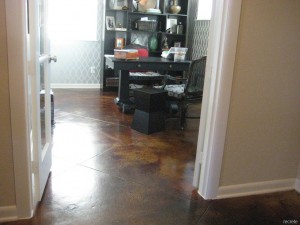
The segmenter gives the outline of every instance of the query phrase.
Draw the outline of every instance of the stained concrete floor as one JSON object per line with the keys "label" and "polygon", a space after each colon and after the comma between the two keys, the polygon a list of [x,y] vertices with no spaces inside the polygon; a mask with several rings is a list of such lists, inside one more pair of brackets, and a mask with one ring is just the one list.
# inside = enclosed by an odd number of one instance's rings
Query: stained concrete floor
{"label": "stained concrete floor", "polygon": [[272,194],[208,201],[200,198],[192,184],[198,132],[199,120],[188,120],[185,131],[180,130],[176,119],[168,119],[166,123],[166,130],[149,135],[142,134],[130,128],[133,114],[122,114],[113,102],[115,93],[103,93],[99,94],[99,90],[93,89],[86,90],[72,89],[66,90],[58,89],[54,91],[55,103],[55,127],[53,133],[53,168],[42,200],[33,218],[4,224],[11,225],[15,224],[22,225],[40,224],[45,225],[82,225],[98,224],[103,225],[220,225],[260,225],[291,224],[300,224],[300,195],[294,191],[282,192]]}

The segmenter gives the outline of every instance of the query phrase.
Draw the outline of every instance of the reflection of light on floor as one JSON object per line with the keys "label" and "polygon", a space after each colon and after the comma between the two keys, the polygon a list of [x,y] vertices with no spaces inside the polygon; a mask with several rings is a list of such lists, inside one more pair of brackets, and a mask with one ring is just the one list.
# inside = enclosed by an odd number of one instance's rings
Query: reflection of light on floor
{"label": "reflection of light on floor", "polygon": [[94,140],[94,135],[91,129],[83,124],[79,124],[65,123],[66,124],[61,124],[58,129],[55,130],[54,138],[53,139],[54,143],[57,143],[66,145],[65,147],[78,149],[82,149],[82,150],[93,146],[92,144]]}
{"label": "reflection of light on floor", "polygon": [[184,168],[183,173],[183,181],[187,183],[188,183],[192,180],[189,178],[192,178],[190,177],[194,175],[192,174],[194,173],[190,172],[194,170],[194,163],[195,165],[194,161],[190,161],[192,162],[187,163]]}
{"label": "reflection of light on floor", "polygon": [[[70,122],[66,122],[58,124],[55,128],[53,138],[53,155],[64,159],[68,161],[74,161],[78,162],[83,161],[89,158],[94,154],[91,153],[95,151],[95,136],[91,127],[90,128],[91,124],[77,122],[72,121]],[[52,184],[52,188],[54,193],[62,198],[62,201],[66,200],[73,202],[90,195],[95,191],[94,188],[96,187],[94,173],[88,173],[84,170],[77,170],[75,166],[76,173],[75,177],[73,172],[69,177],[64,176],[65,180],[59,180],[61,179],[59,175],[53,179]]]}
{"label": "reflection of light on floor", "polygon": [[76,176],[73,174],[67,178],[64,175],[64,180],[62,181],[59,176],[55,178],[52,182],[52,190],[54,194],[61,197],[62,202],[66,203],[65,202],[66,199],[71,202],[82,199],[85,199],[93,193],[94,193],[98,190],[94,190],[97,185],[95,183],[95,177],[93,172],[88,173],[84,170],[77,170]]}
{"label": "reflection of light on floor", "polygon": [[171,157],[165,157],[161,159],[160,158],[161,162],[160,173],[165,176],[172,177],[174,178],[181,177],[187,181],[189,181],[191,172],[190,170],[193,169],[194,165],[194,162],[185,163],[187,164],[183,165],[178,159]]}
{"label": "reflection of light on floor", "polygon": [[72,121],[70,122],[66,122],[58,124],[57,125],[54,131],[53,140],[53,155],[73,162],[81,162],[88,159],[96,154],[100,147],[101,149],[101,144],[95,145],[97,141],[97,137],[93,129],[93,124],[76,122]]}

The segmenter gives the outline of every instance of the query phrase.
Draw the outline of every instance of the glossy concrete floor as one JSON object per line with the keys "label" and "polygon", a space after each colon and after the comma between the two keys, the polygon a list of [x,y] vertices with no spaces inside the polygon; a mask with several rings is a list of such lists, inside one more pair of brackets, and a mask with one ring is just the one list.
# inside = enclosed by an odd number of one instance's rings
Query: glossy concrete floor
{"label": "glossy concrete floor", "polygon": [[[263,195],[220,200],[206,201],[199,196],[191,184],[193,175],[199,120],[188,120],[185,131],[180,130],[176,119],[168,119],[166,123],[166,131],[148,135],[142,134],[130,128],[132,114],[122,114],[113,103],[114,93],[103,93],[99,94],[99,90],[56,89],[54,93],[55,101],[55,119],[56,123],[53,136],[53,168],[42,200],[33,219],[7,223],[22,225],[32,224],[53,225],[88,225],[92,224],[107,225],[244,225],[264,225],[287,224],[285,220],[293,220],[300,224],[300,195],[293,191]],[[193,112],[200,110],[196,107]]]}

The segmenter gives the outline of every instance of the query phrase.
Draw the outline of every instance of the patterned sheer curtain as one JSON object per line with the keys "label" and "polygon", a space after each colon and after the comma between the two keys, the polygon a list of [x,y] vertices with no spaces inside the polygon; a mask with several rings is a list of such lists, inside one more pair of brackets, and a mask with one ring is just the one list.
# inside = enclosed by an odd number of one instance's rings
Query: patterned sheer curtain
{"label": "patterned sheer curtain", "polygon": [[188,39],[187,45],[189,49],[188,54],[188,59],[192,60],[201,58],[203,56],[207,55],[207,51],[209,34],[210,20],[197,20],[199,0],[191,0],[189,6],[189,11],[188,34],[187,41]]}
{"label": "patterned sheer curtain", "polygon": [[[51,84],[53,88],[58,87],[97,87],[100,82],[100,74],[102,71],[103,58],[101,53],[102,49],[103,25],[103,18],[105,6],[105,0],[48,0],[51,2],[49,14],[52,25],[53,31],[55,37],[50,40],[51,50],[58,58],[58,62],[52,65],[50,69],[51,75]],[[87,24],[89,24],[91,29],[85,30],[88,28]]]}
{"label": "patterned sheer curtain", "polygon": [[195,23],[197,18],[198,8],[198,0],[190,0],[189,5],[188,14],[188,18],[187,37],[187,47],[188,45],[187,59],[191,60],[193,59],[192,54],[193,44],[195,37]]}

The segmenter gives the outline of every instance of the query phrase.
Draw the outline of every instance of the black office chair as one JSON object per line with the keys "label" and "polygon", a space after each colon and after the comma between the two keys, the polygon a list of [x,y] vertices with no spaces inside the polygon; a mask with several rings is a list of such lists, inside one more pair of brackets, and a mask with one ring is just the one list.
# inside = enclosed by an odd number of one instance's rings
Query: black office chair
{"label": "black office chair", "polygon": [[194,119],[195,118],[200,118],[200,113],[196,116],[187,116],[187,112],[189,104],[202,102],[203,89],[206,61],[206,56],[203,56],[202,58],[192,61],[190,68],[187,75],[187,79],[177,79],[170,76],[166,76],[165,84],[164,84],[163,88],[168,91],[167,106],[167,110],[169,114],[173,115],[179,112],[180,124],[181,128],[184,129],[185,119],[188,118]]}

